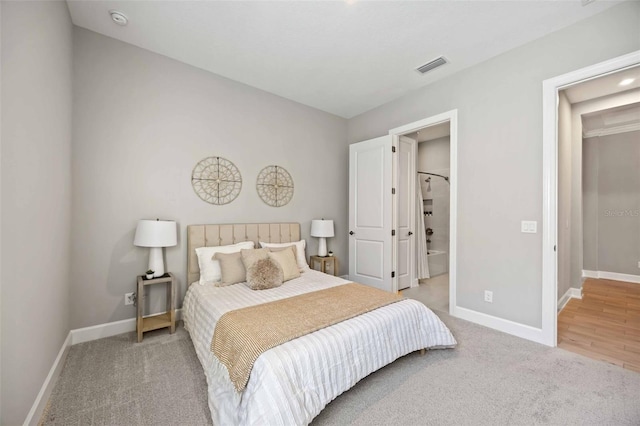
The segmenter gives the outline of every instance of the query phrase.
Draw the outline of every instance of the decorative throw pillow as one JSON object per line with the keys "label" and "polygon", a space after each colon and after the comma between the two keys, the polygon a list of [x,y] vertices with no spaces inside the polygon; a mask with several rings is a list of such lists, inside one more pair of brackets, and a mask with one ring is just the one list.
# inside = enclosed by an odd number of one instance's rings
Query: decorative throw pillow
{"label": "decorative throw pillow", "polygon": [[[292,246],[280,247],[270,247],[266,249],[270,252],[278,252],[284,250],[288,250],[292,249],[294,254],[294,258],[295,258],[297,263],[297,249],[295,245],[290,245]],[[304,273],[304,269],[300,268],[299,267],[300,273]]]}
{"label": "decorative throw pillow", "polygon": [[241,252],[242,261],[244,266],[247,271],[255,262],[259,260],[268,258],[268,249],[242,249]]}
{"label": "decorative throw pillow", "polygon": [[287,281],[296,278],[300,277],[300,273],[292,247],[288,247],[290,248],[284,250],[273,252],[269,252],[269,257],[275,261],[279,264],[283,271],[283,281]]}
{"label": "decorative throw pillow", "polygon": [[246,274],[247,282],[247,286],[253,290],[260,290],[274,288],[280,286],[283,282],[283,271],[279,264],[270,258],[268,257],[256,261],[248,268]]}
{"label": "decorative throw pillow", "polygon": [[243,282],[246,281],[246,271],[242,261],[242,257],[240,251],[235,253],[216,253],[214,257],[216,259],[220,262],[221,272],[221,282],[214,285],[221,287]]}
{"label": "decorative throw pillow", "polygon": [[296,246],[287,246],[285,247],[269,247],[268,250],[273,252],[285,250],[293,250],[293,256],[294,256],[296,260],[296,265],[298,262],[298,250]]}
{"label": "decorative throw pillow", "polygon": [[213,258],[216,253],[227,253],[240,252],[241,249],[253,249],[255,244],[252,240],[231,245],[208,247],[200,247],[195,249],[197,255],[200,274],[199,284],[202,285],[219,282],[221,279],[221,271],[219,261]]}
{"label": "decorative throw pillow", "polygon": [[309,266],[306,260],[305,254],[306,242],[305,240],[301,240],[296,242],[282,243],[272,243],[260,242],[260,246],[264,248],[282,248],[286,247],[295,246],[296,248],[296,261],[301,272],[309,269]]}

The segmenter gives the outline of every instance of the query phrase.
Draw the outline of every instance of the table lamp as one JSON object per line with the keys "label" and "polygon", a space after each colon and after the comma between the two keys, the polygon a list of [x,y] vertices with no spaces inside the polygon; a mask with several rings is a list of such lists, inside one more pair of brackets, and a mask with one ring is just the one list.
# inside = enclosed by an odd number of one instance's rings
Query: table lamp
{"label": "table lamp", "polygon": [[134,240],[134,245],[141,247],[149,247],[150,251],[148,268],[154,271],[154,277],[162,277],[165,273],[162,247],[176,246],[177,242],[176,222],[172,221],[155,219],[157,220],[140,220],[138,223]]}
{"label": "table lamp", "polygon": [[326,220],[323,219],[319,220],[312,220],[311,226],[311,230],[310,235],[313,237],[319,237],[319,242],[318,255],[323,257],[327,256],[327,251],[326,238],[330,237],[334,237],[334,227],[333,220]]}

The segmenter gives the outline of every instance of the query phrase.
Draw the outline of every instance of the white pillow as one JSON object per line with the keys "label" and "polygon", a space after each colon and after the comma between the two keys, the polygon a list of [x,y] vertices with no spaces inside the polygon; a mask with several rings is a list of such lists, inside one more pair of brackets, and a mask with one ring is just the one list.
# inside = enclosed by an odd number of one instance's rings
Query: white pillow
{"label": "white pillow", "polygon": [[298,267],[301,271],[309,269],[309,266],[306,260],[305,250],[306,246],[306,242],[304,239],[296,242],[280,243],[267,243],[260,241],[261,248],[278,248],[287,247],[292,245],[296,247],[296,259]]}
{"label": "white pillow", "polygon": [[221,281],[221,270],[219,261],[212,257],[217,253],[234,253],[239,252],[243,249],[253,249],[255,245],[253,241],[249,241],[245,242],[242,242],[231,245],[210,247],[200,247],[195,249],[197,255],[200,272],[200,277],[199,284],[203,285],[211,283],[216,283]]}

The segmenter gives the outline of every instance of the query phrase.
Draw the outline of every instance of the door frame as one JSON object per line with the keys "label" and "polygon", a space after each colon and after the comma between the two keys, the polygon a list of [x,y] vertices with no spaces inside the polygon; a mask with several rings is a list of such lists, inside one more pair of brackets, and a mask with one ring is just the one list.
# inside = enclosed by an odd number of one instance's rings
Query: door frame
{"label": "door frame", "polygon": [[456,307],[457,269],[457,226],[458,170],[458,110],[454,109],[449,111],[404,125],[389,130],[389,134],[393,137],[393,145],[397,146],[398,142],[400,136],[415,132],[424,128],[445,122],[450,122],[450,232],[449,255],[449,314],[455,316]]}
{"label": "door frame", "polygon": [[557,136],[558,114],[557,108],[559,91],[573,85],[634,66],[640,65],[640,50],[589,66],[543,81],[543,204],[542,259],[542,343],[553,347],[557,346],[557,270],[558,258],[556,250],[558,231],[557,227],[558,201],[558,190],[557,186],[558,172],[558,145]]}

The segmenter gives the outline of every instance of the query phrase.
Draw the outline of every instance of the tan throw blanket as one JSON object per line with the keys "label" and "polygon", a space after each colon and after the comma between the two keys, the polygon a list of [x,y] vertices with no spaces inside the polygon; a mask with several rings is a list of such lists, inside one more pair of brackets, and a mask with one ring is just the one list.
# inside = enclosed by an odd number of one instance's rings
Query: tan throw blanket
{"label": "tan throw blanket", "polygon": [[262,304],[239,309],[225,313],[219,320],[216,325],[210,349],[228,370],[230,378],[237,391],[242,391],[246,386],[255,360],[264,352],[274,347],[294,339],[389,304],[402,300],[401,296],[356,283],[351,283]]}

